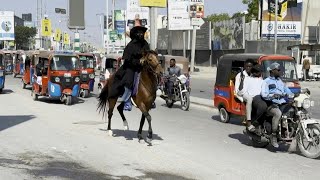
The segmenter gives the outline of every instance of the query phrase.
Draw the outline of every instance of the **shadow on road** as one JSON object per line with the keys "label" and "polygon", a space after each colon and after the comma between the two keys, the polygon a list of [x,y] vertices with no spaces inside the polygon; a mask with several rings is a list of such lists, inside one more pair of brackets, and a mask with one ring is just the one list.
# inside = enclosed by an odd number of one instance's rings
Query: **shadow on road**
{"label": "shadow on road", "polygon": [[9,89],[3,89],[3,90],[0,94],[10,94],[14,92],[15,91],[13,91]]}
{"label": "shadow on road", "polygon": [[[114,137],[123,137],[127,139],[125,140],[131,140],[138,139],[137,136],[138,131],[137,133],[137,131],[129,130],[113,129],[112,132],[113,130]],[[156,134],[153,134],[153,139],[156,140],[161,140],[162,142],[163,138],[162,138]],[[148,132],[146,131],[142,131],[142,135],[145,137],[147,136]],[[102,131],[108,131],[105,129],[98,129]]]}
{"label": "shadow on road", "polygon": [[[43,97],[40,96],[38,100],[40,102],[51,104],[63,104],[60,99],[52,99],[48,97],[45,97],[41,96]],[[81,104],[85,102],[86,101],[82,99],[77,97],[73,97],[71,106],[74,105]]]}
{"label": "shadow on road", "polygon": [[14,115],[10,116],[0,116],[0,131],[2,131],[6,129],[10,128],[14,126],[25,122],[35,118],[35,116],[31,115],[24,115],[16,116],[18,115]]}
{"label": "shadow on road", "polygon": [[[229,122],[227,123],[230,124],[243,126],[242,122],[243,120],[241,118],[237,117],[231,117]],[[210,118],[213,120],[221,122],[220,121],[220,116],[218,115],[214,115]]]}

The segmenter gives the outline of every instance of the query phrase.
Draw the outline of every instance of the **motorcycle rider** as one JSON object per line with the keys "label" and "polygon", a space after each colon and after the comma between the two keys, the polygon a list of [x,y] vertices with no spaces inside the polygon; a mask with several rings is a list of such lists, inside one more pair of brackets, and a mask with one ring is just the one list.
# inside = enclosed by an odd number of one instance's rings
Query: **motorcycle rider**
{"label": "motorcycle rider", "polygon": [[279,146],[277,142],[277,135],[276,135],[278,128],[279,123],[282,113],[280,109],[279,108],[282,104],[286,103],[286,101],[283,96],[286,95],[293,95],[293,94],[290,90],[280,78],[280,64],[275,62],[276,63],[272,63],[268,68],[269,73],[270,71],[270,76],[263,81],[262,86],[262,90],[261,95],[266,101],[268,105],[267,114],[272,115],[272,126],[271,145],[275,147],[276,148],[280,147]]}
{"label": "motorcycle rider", "polygon": [[176,77],[179,77],[181,74],[181,68],[178,66],[176,66],[176,61],[173,57],[171,60],[170,58],[170,68],[169,66],[165,74],[165,75],[168,79],[165,84],[166,86],[167,93],[168,97],[168,102],[171,103],[172,101],[172,91],[174,84],[175,80],[176,82]]}

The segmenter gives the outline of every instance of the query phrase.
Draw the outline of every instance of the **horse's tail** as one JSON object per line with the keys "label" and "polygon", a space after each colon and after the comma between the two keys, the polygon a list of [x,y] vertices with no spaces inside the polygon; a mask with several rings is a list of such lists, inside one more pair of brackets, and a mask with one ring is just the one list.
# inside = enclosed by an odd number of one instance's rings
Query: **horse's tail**
{"label": "horse's tail", "polygon": [[102,110],[103,112],[103,118],[107,110],[108,104],[107,105],[108,101],[109,92],[108,94],[109,89],[108,86],[109,86],[109,82],[107,82],[101,91],[101,92],[98,97],[98,102],[99,100],[97,111],[99,108],[99,112],[100,114]]}

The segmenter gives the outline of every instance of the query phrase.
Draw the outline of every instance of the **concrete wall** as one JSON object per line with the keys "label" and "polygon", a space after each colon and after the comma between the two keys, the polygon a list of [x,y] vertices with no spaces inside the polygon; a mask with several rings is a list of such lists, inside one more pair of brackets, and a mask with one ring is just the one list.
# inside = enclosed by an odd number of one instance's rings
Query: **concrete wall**
{"label": "concrete wall", "polygon": [[[302,43],[316,43],[316,39],[315,32],[316,27],[320,20],[320,14],[319,16],[320,8],[320,0],[303,0],[304,5],[303,3],[302,20]],[[304,28],[305,24],[307,26]]]}

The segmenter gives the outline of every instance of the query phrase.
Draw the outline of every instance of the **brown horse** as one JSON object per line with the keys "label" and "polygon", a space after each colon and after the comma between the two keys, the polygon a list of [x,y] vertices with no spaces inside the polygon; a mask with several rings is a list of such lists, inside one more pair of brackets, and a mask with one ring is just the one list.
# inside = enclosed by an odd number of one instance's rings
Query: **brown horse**
{"label": "brown horse", "polygon": [[[148,135],[146,141],[147,143],[151,144],[152,138],[152,134],[151,117],[148,111],[152,108],[152,103],[155,101],[157,88],[158,84],[158,80],[163,70],[160,63],[158,62],[157,55],[156,51],[147,51],[143,56],[140,61],[143,67],[141,73],[138,87],[138,91],[136,95],[132,97],[132,100],[141,111],[142,113],[138,135],[139,142],[143,139],[142,134],[142,130],[146,117],[149,125]],[[115,76],[115,74],[110,77],[108,82],[106,86],[102,90],[98,98],[99,102],[98,107],[100,113],[102,110],[105,115],[108,107],[108,126],[107,130],[109,135],[112,136],[113,134],[111,127],[111,119],[113,115],[113,111],[115,106],[117,102],[118,97],[109,97],[110,93],[111,95],[112,86]],[[128,123],[123,113],[124,105],[123,101],[117,108],[121,116],[125,130],[128,130]]]}

